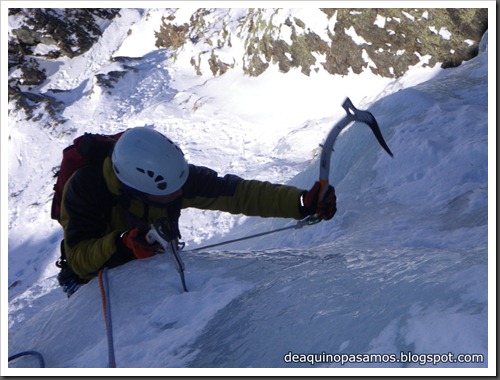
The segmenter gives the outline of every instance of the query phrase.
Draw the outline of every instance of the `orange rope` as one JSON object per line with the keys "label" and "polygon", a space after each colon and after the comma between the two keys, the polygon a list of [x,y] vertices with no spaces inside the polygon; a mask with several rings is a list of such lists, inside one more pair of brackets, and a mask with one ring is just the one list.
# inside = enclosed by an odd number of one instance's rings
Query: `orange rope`
{"label": "orange rope", "polygon": [[103,310],[105,323],[106,327],[106,331],[108,328],[108,324],[106,308],[106,298],[103,281],[102,276],[103,270],[100,270],[98,274],[99,283],[101,296]]}
{"label": "orange rope", "polygon": [[[107,267],[99,271],[98,276],[100,289],[106,329],[107,334],[108,346],[108,359],[110,368],[116,368],[116,362],[114,354],[114,350],[112,328],[111,323],[110,310],[107,305],[108,301],[109,293],[109,289],[107,281]],[[106,283],[103,281],[106,280]]]}

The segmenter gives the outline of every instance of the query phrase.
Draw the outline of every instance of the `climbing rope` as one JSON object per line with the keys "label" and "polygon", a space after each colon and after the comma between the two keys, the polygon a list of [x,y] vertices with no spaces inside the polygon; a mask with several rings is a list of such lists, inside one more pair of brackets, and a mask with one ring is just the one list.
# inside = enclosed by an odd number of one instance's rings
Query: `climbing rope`
{"label": "climbing rope", "polygon": [[191,252],[195,252],[224,245],[263,236],[279,232],[292,229],[299,229],[305,226],[312,225],[319,223],[322,220],[315,216],[311,216],[299,221],[295,224],[291,226],[281,228],[252,235],[236,239],[224,241],[224,242],[209,245],[189,250]]}
{"label": "climbing rope", "polygon": [[38,359],[40,366],[40,368],[45,368],[45,364],[43,356],[38,352],[36,351],[31,351],[26,351],[18,353],[13,355],[8,358],[8,362],[9,362],[16,359],[20,357],[27,356],[34,356]]}
{"label": "climbing rope", "polygon": [[[98,274],[99,283],[104,317],[107,335],[108,347],[108,366],[111,368],[116,368],[116,362],[114,350],[114,343],[113,338],[111,313],[108,276],[107,277],[108,268],[104,267]],[[189,251],[199,251],[223,245],[242,241],[275,233],[291,229],[299,229],[307,225],[313,225],[319,223],[321,220],[315,217],[309,217],[300,221],[293,225],[244,237],[202,247],[191,250]],[[26,351],[10,356],[8,359],[9,362],[23,356],[35,356],[39,361],[41,369],[45,367],[43,356],[38,351]]]}
{"label": "climbing rope", "polygon": [[107,272],[109,268],[106,267],[100,271],[98,275],[99,283],[101,294],[104,317],[106,328],[107,333],[108,349],[108,364],[109,368],[116,368],[116,362],[115,358],[112,328],[111,309],[109,301],[109,286]]}
{"label": "climbing rope", "polygon": [[[109,286],[107,273],[108,269],[106,267],[100,271],[98,275],[100,289],[105,323],[106,327],[108,344],[108,364],[110,368],[116,368],[116,362],[114,352],[114,348],[112,328],[111,309],[109,301]],[[8,363],[18,358],[25,356],[33,356],[37,358],[41,368],[45,368],[45,364],[43,356],[37,351],[30,350],[18,353],[8,357]]]}

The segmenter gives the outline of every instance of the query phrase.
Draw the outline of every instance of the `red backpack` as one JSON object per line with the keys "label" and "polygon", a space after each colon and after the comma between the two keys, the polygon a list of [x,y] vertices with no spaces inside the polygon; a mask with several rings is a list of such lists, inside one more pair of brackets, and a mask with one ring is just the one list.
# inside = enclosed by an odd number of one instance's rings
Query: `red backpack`
{"label": "red backpack", "polygon": [[51,218],[55,220],[60,221],[61,204],[64,187],[69,178],[79,169],[88,165],[96,165],[103,162],[106,157],[110,154],[114,145],[125,131],[112,135],[107,135],[87,133],[74,139],[73,144],[67,147],[63,151],[63,157],[60,166],[55,170],[54,178],[57,178],[54,188],[55,192],[53,198],[51,212]]}

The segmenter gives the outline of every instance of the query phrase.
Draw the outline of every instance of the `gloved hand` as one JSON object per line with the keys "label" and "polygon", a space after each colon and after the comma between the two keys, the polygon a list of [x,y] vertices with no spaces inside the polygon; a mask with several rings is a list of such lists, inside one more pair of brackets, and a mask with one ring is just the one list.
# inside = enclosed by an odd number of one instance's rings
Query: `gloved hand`
{"label": "gloved hand", "polygon": [[321,187],[319,182],[316,182],[311,189],[303,194],[300,199],[300,210],[304,217],[316,214],[320,219],[329,220],[334,216],[337,210],[336,205],[336,196],[334,187],[330,185],[326,188],[326,192],[323,198],[320,201],[320,191]]}
{"label": "gloved hand", "polygon": [[150,257],[155,255],[157,250],[158,250],[162,247],[158,244],[149,244],[146,240],[145,236],[147,232],[145,232],[139,228],[135,228],[122,234],[121,238],[123,243],[126,247],[130,249],[137,258],[142,259]]}

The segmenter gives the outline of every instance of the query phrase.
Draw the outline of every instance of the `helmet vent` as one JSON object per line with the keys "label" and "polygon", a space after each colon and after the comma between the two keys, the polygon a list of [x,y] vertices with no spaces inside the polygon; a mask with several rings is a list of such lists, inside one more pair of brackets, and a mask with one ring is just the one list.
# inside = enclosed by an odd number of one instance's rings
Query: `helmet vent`
{"label": "helmet vent", "polygon": [[114,147],[111,158],[115,175],[121,183],[144,194],[155,196],[166,196],[172,194],[183,187],[189,176],[189,165],[180,147],[163,134],[149,127],[137,127],[128,129],[118,141]]}
{"label": "helmet vent", "polygon": [[156,175],[156,178],[154,171],[142,169],[143,168],[137,168],[135,169],[141,173],[146,174],[151,178],[158,184],[156,185],[159,190],[165,190],[167,187],[167,183],[162,175]]}
{"label": "helmet vent", "polygon": [[167,182],[166,182],[164,177],[160,175],[157,175],[155,179],[155,182],[157,182],[157,188],[160,190],[165,190],[167,187]]}

